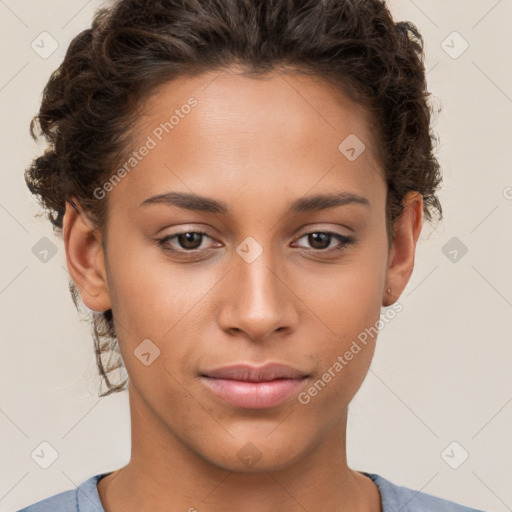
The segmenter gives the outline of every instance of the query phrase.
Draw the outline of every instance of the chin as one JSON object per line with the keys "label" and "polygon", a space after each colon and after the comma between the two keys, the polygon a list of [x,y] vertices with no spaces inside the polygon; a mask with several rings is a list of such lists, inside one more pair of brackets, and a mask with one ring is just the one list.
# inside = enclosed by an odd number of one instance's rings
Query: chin
{"label": "chin", "polygon": [[240,441],[236,439],[231,439],[228,445],[221,444],[215,453],[203,453],[203,457],[210,463],[222,469],[238,473],[252,474],[273,472],[287,469],[303,457],[307,451],[306,447],[301,448],[297,438],[291,435],[287,436],[287,442],[277,436],[272,440],[264,436],[245,436],[245,441]]}

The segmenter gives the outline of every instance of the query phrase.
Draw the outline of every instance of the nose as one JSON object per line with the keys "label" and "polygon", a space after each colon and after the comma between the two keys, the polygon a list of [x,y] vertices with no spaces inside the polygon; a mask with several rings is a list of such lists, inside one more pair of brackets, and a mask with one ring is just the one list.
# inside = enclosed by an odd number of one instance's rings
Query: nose
{"label": "nose", "polygon": [[224,285],[218,313],[218,321],[221,328],[230,334],[243,333],[253,341],[262,341],[272,337],[272,333],[279,331],[284,334],[295,329],[299,316],[287,274],[284,270],[284,264],[278,265],[273,260],[270,250],[264,250],[256,260],[249,263],[245,261],[236,254],[234,256],[234,267],[223,280]]}

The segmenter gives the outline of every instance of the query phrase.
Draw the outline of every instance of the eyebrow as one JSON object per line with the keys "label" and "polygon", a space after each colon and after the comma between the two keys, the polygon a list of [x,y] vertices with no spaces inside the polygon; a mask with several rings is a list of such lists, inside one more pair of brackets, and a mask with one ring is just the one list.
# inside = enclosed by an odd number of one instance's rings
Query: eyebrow
{"label": "eyebrow", "polygon": [[[212,213],[228,214],[229,210],[227,204],[221,201],[211,198],[191,193],[176,192],[172,191],[150,197],[144,200],[139,206],[145,206],[157,204],[166,204],[184,209]],[[362,196],[348,192],[337,192],[339,193],[322,194],[303,197],[296,200],[289,206],[289,213],[296,214],[317,211],[350,204],[358,204],[371,207],[369,200]]]}

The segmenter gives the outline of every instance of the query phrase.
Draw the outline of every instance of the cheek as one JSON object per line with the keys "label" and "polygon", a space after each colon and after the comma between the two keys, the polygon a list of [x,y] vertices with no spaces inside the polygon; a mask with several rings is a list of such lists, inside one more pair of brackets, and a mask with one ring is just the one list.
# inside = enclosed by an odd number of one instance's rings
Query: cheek
{"label": "cheek", "polygon": [[126,243],[130,248],[130,252],[123,252],[124,247],[120,246],[118,251],[111,251],[109,284],[113,292],[113,309],[116,320],[123,324],[132,335],[161,339],[169,335],[172,329],[178,327],[180,322],[185,321],[194,307],[208,292],[214,282],[213,276],[192,265],[182,265],[168,260],[158,247],[142,246],[137,250],[137,241],[132,244]]}
{"label": "cheek", "polygon": [[[312,333],[317,329],[316,335],[312,334],[315,343],[306,347],[311,359],[318,361],[318,373],[312,387],[307,390],[302,403],[309,403],[312,408],[325,407],[332,401],[338,403],[341,407],[347,405],[363,381],[373,357],[378,330],[382,301],[382,291],[385,275],[385,255],[381,253],[385,245],[361,251],[342,268],[335,272],[331,272],[329,278],[321,281],[315,278],[316,286],[308,286],[307,303],[314,312]],[[331,413],[335,414],[342,409],[336,408]]]}
{"label": "cheek", "polygon": [[325,273],[303,273],[303,282],[298,289],[308,290],[303,296],[306,302],[317,316],[319,321],[339,340],[339,344],[344,344],[378,320],[381,311],[382,301],[382,292],[385,276],[385,265],[386,257],[384,249],[374,244],[364,247],[348,255],[340,265],[328,268]]}
{"label": "cheek", "polygon": [[304,348],[313,360],[317,361],[317,371],[313,376],[310,384],[297,399],[308,410],[317,412],[312,416],[325,415],[332,422],[336,421],[348,405],[365,379],[373,357],[378,331],[378,322],[380,315],[380,302],[376,300],[373,286],[365,286],[357,279],[357,292],[351,293],[350,281],[345,281],[346,287],[342,297],[333,294],[331,303],[326,305],[328,314],[324,316],[324,321],[329,327],[329,334],[323,329],[324,335],[314,336],[315,343]]}
{"label": "cheek", "polygon": [[[109,251],[110,263],[109,285],[111,289],[112,307],[121,351],[127,370],[136,381],[138,377],[155,382],[170,379],[164,372],[175,374],[177,370],[193,372],[191,367],[197,347],[196,341],[205,337],[200,328],[205,325],[197,318],[211,318],[204,309],[211,307],[211,290],[221,277],[210,268],[178,264],[167,259],[158,248],[144,247],[137,249],[136,243],[126,243],[130,251],[124,251],[124,246],[120,245],[120,251]],[[138,355],[146,352],[150,353],[149,359],[154,360],[149,367],[143,366]]]}

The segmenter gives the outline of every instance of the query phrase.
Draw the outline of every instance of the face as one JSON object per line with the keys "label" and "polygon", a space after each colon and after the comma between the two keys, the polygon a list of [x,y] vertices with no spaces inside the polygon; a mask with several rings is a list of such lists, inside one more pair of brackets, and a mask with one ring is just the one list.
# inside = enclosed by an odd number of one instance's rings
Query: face
{"label": "face", "polygon": [[[320,445],[331,432],[343,431],[348,404],[365,378],[374,350],[376,337],[361,335],[377,324],[388,285],[399,291],[407,283],[408,273],[392,283],[385,219],[386,184],[376,158],[369,120],[362,109],[332,87],[312,77],[274,73],[258,80],[223,71],[174,81],[163,86],[148,100],[136,129],[132,150],[138,154],[118,175],[122,178],[107,184],[109,207],[107,253],[97,252],[99,273],[106,276],[102,286],[84,275],[75,277],[85,303],[98,311],[98,299],[113,309],[121,350],[130,379],[130,391],[139,407],[184,449],[217,466],[236,471],[260,471],[285,467]],[[260,367],[269,363],[285,364],[296,371],[279,381],[266,374],[267,383],[240,383],[240,374],[215,374],[215,370],[240,364]],[[96,301],[90,300],[86,288],[96,290]],[[248,464],[246,455],[258,459],[257,465]],[[410,253],[400,264],[411,264]]]}

